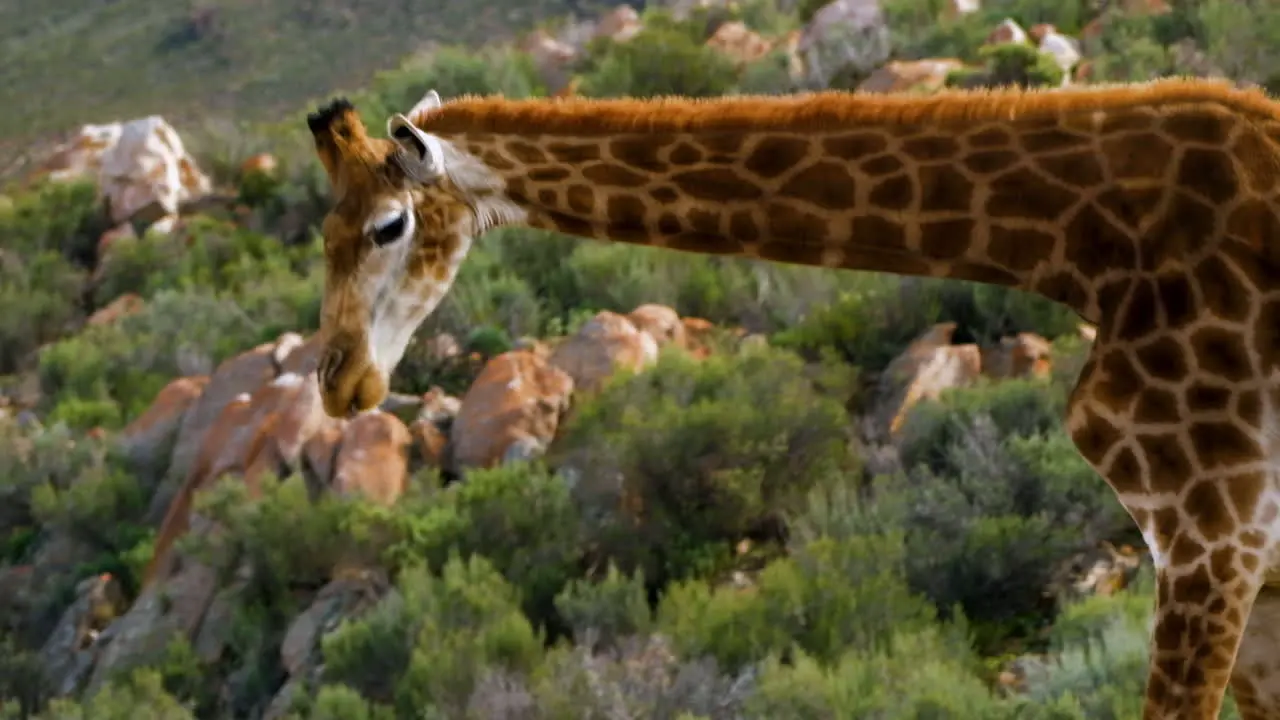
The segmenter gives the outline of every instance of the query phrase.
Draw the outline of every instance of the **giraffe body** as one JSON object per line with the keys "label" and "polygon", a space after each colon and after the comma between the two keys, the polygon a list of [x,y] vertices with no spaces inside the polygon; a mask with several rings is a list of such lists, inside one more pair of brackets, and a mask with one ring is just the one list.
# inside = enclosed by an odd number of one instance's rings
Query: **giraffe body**
{"label": "giraffe body", "polygon": [[1280,603],[1265,592],[1249,619],[1280,544],[1280,482],[1276,467],[1280,420],[1280,106],[1259,93],[1201,81],[1164,82],[1064,91],[956,92],[921,98],[832,93],[789,98],[633,101],[514,101],[473,98],[442,104],[434,94],[387,124],[391,140],[369,138],[350,106],[339,101],[308,118],[319,154],[333,182],[337,203],[325,223],[327,270],[323,326],[329,347],[320,369],[326,411],[335,415],[376,405],[409,337],[447,290],[472,239],[498,224],[525,224],[589,238],[809,265],[987,282],[1032,292],[1067,305],[1097,327],[1097,338],[1070,401],[1066,427],[1085,459],[1106,479],[1143,532],[1156,564],[1158,592],[1145,718],[1215,719],[1230,682],[1247,719],[1280,717],[1280,635],[1267,618],[1280,619]]}

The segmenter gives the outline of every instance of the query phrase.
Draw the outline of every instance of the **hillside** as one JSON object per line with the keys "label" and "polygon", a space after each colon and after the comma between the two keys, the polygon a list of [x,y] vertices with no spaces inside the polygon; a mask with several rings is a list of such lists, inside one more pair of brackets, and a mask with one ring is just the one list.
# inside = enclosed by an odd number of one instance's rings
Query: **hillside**
{"label": "hillside", "polygon": [[178,122],[206,117],[266,120],[335,89],[363,86],[375,71],[395,65],[403,58],[438,42],[477,45],[510,36],[539,20],[594,6],[569,0],[489,0],[479,9],[473,0],[189,0],[8,0],[0,5],[0,94],[7,109],[0,117],[0,171],[29,143],[86,122],[104,122],[160,112]]}
{"label": "hillside", "polygon": [[[1139,720],[1155,574],[1136,527],[1063,430],[1064,407],[1093,343],[1093,329],[1053,302],[994,286],[812,268],[589,241],[515,226],[478,238],[447,297],[413,338],[381,411],[335,420],[321,411],[316,375],[324,255],[317,229],[332,201],[298,105],[274,96],[263,120],[228,127],[211,143],[176,120],[198,100],[117,101],[126,118],[154,110],[175,119],[190,154],[118,144],[80,150],[81,174],[31,176],[0,198],[0,719],[398,720],[817,719]],[[403,47],[368,81],[351,80],[351,96],[373,133],[432,86],[448,97],[467,93],[710,96],[836,88],[882,93],[932,93],[948,87],[1053,87],[1197,73],[1274,87],[1280,27],[1239,0],[1088,2],[992,0],[968,14],[935,0],[844,0],[834,3],[746,0],[677,17],[663,11],[615,12],[608,30],[555,26],[524,47],[448,45],[402,62]],[[203,196],[166,208],[156,186]],[[203,85],[229,95],[252,86],[223,79]],[[94,173],[108,156],[132,173]],[[26,0],[29,33],[46,13]],[[1223,720],[1240,717],[1229,698]]]}

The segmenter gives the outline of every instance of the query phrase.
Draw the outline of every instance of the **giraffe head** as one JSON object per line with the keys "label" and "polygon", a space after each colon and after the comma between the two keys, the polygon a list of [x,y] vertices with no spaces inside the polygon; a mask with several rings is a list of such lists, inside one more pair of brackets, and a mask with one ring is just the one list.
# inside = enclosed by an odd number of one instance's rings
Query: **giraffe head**
{"label": "giraffe head", "polygon": [[317,370],[325,410],[330,416],[341,417],[378,406],[387,396],[390,377],[414,332],[445,296],[474,238],[490,227],[522,219],[522,212],[503,195],[503,183],[477,159],[457,150],[448,142],[419,130],[408,118],[440,107],[440,97],[432,90],[407,114],[394,114],[387,122],[388,139],[371,137],[350,102],[339,98],[308,116],[307,121],[320,160],[330,180],[334,202],[322,225],[326,266],[320,330],[325,342]]}

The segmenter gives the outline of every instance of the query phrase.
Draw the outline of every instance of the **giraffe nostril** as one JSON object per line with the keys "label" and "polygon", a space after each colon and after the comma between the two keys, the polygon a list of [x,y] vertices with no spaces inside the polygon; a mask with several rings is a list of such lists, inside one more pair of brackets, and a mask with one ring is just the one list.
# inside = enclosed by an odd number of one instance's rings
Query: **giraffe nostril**
{"label": "giraffe nostril", "polygon": [[317,370],[318,377],[324,387],[329,388],[334,386],[337,374],[341,367],[345,355],[340,349],[330,348],[323,353],[318,363]]}

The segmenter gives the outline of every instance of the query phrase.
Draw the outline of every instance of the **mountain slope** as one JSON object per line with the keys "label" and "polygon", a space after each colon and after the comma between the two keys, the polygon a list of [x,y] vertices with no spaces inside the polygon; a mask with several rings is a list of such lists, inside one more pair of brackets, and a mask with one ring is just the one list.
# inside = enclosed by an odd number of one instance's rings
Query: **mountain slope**
{"label": "mountain slope", "polygon": [[338,88],[362,85],[376,70],[394,65],[403,57],[438,42],[477,44],[506,36],[541,19],[587,8],[571,0],[225,0],[6,0],[0,4],[0,90],[7,112],[0,114],[0,168],[29,143],[87,122],[102,122],[150,113],[190,120],[206,112],[246,119],[264,119]]}

